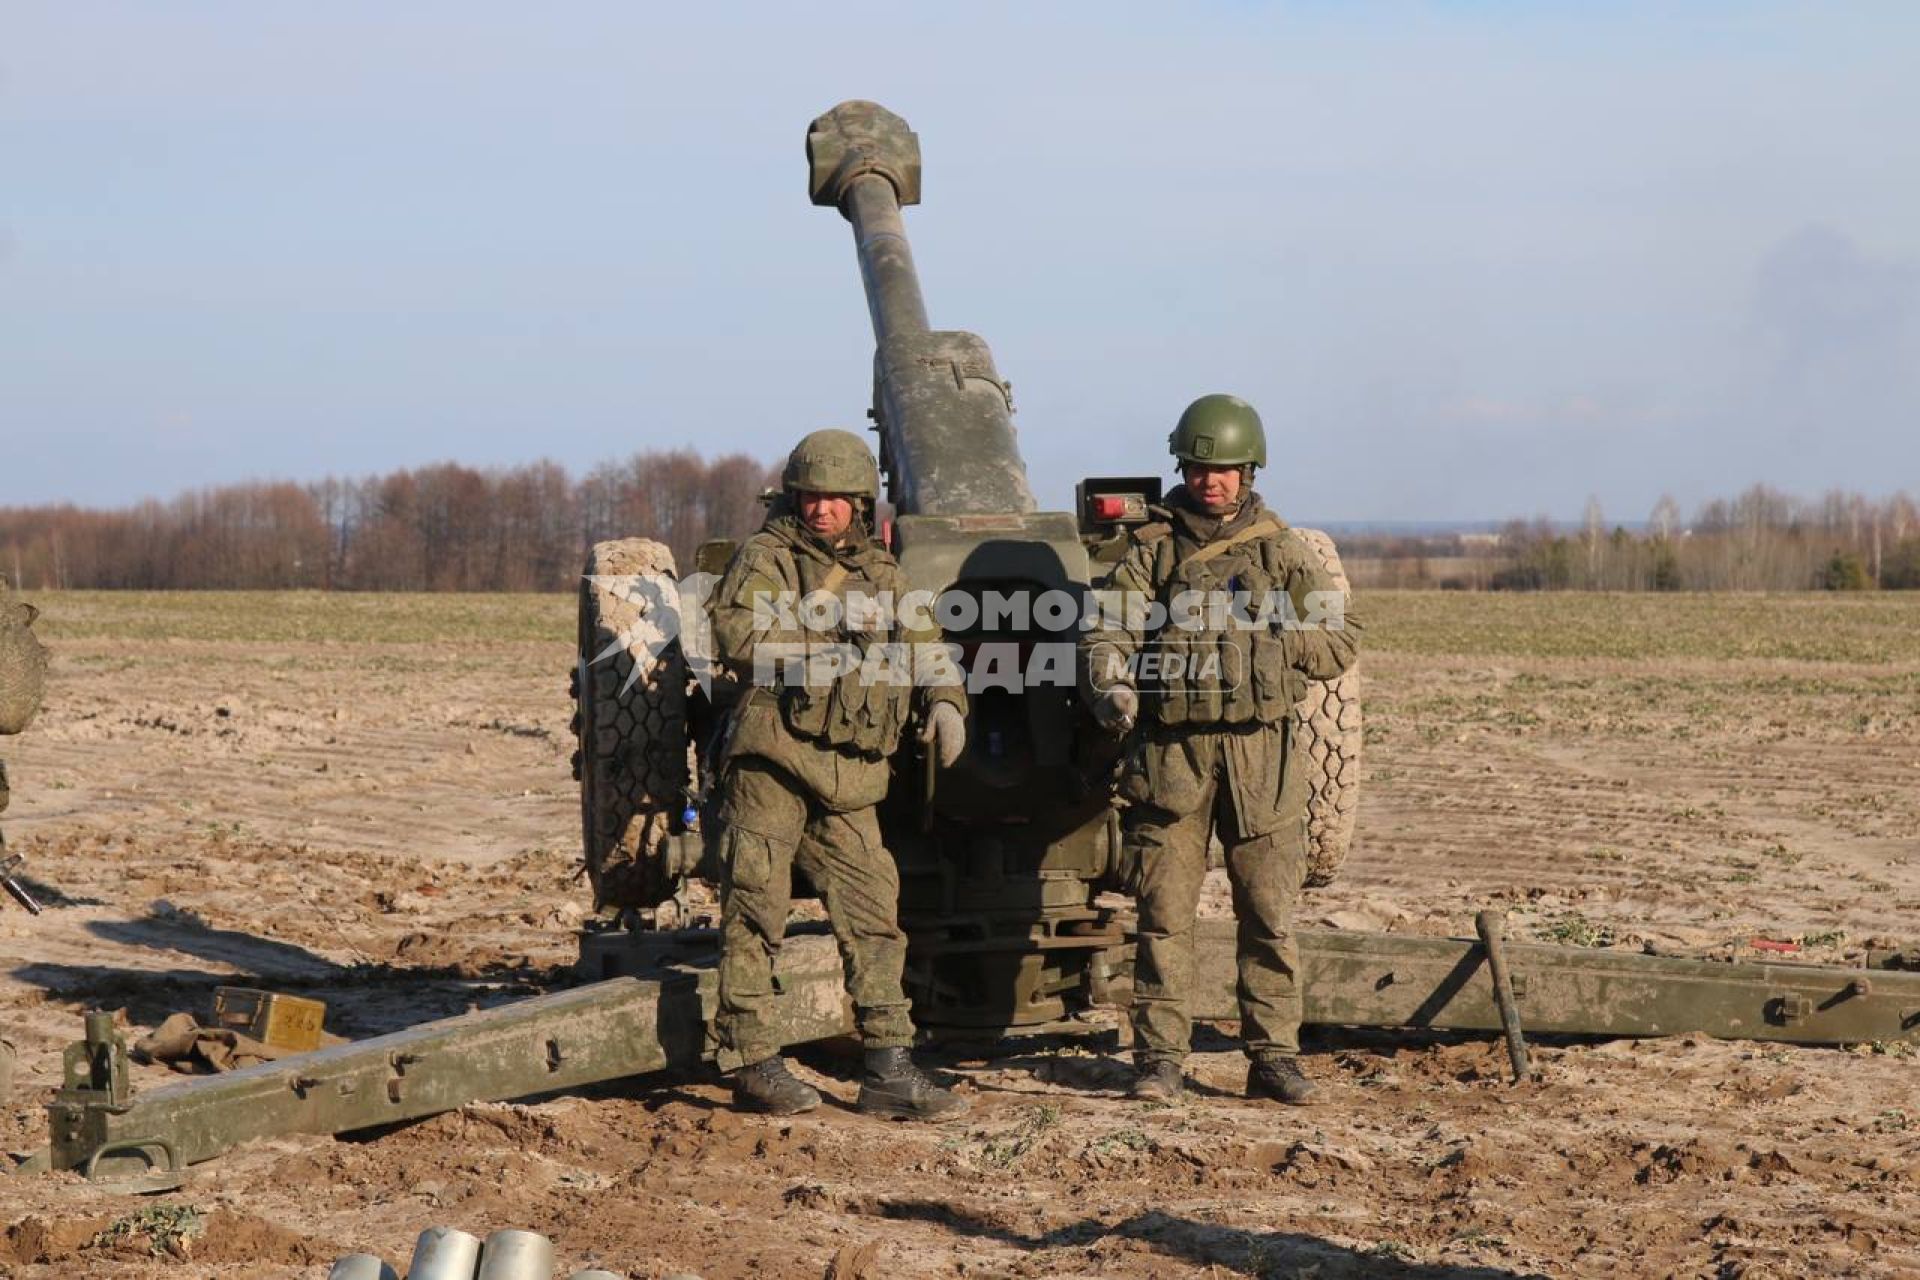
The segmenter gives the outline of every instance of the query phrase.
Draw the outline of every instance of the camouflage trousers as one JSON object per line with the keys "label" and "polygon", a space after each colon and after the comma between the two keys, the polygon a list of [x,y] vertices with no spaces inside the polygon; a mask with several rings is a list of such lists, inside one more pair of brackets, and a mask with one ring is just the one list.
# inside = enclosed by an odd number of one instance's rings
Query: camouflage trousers
{"label": "camouflage trousers", "polygon": [[867,1048],[906,1047],[915,1033],[902,983],[907,943],[897,917],[899,882],[894,860],[882,843],[874,807],[843,813],[829,812],[788,774],[752,757],[733,763],[723,781],[717,812],[722,913],[717,1030],[721,1070],[732,1070],[779,1053],[784,1043],[775,1013],[774,967],[788,920],[793,870],[797,867],[820,893],[841,955],[861,1037]]}
{"label": "camouflage trousers", "polygon": [[[1137,868],[1139,921],[1132,1014],[1138,1056],[1143,1060],[1182,1060],[1190,1048],[1190,1003],[1196,982],[1194,925],[1208,864],[1209,834],[1217,834],[1223,847],[1237,925],[1237,993],[1247,1054],[1298,1054],[1302,1006],[1294,916],[1306,869],[1306,792],[1304,775],[1291,763],[1284,726],[1268,726],[1251,732],[1188,732],[1158,749],[1166,751],[1152,771],[1176,778],[1127,810],[1126,830],[1129,858]],[[1242,804],[1261,810],[1256,816],[1237,812]],[[1182,811],[1160,806],[1172,795]]]}

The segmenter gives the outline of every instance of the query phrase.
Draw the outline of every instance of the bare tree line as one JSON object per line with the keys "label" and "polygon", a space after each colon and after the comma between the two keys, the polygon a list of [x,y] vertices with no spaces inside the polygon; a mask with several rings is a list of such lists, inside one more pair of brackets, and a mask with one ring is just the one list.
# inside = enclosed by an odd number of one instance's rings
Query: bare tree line
{"label": "bare tree line", "polygon": [[1597,499],[1590,499],[1580,526],[1571,529],[1543,518],[1510,521],[1496,534],[1457,534],[1436,538],[1354,538],[1342,542],[1358,585],[1471,589],[1741,591],[1920,589],[1920,508],[1904,490],[1877,502],[1857,493],[1832,491],[1812,502],[1757,484],[1734,498],[1708,501],[1688,521],[1672,496],[1663,496],[1638,528],[1610,523]]}
{"label": "bare tree line", "polygon": [[644,453],[598,466],[578,480],[552,461],[489,471],[448,463],[358,479],[330,478],[314,483],[261,482],[213,488],[119,510],[84,509],[70,505],[0,509],[0,575],[32,588],[405,590],[410,591],[539,591],[568,589],[593,542],[620,536],[650,536],[669,544],[682,568],[691,569],[694,548],[709,537],[738,537],[758,526],[762,513],[757,496],[775,478],[765,463],[738,453],[707,461],[691,450]]}
{"label": "bare tree line", "polygon": [[[597,466],[578,480],[553,461],[486,471],[449,463],[358,479],[329,478],[315,483],[263,482],[213,488],[115,511],[62,506],[0,509],[0,575],[29,588],[422,590],[429,591],[568,590],[591,543],[613,537],[645,535],[666,542],[685,569],[702,540],[745,535],[761,521],[760,494],[777,476],[765,463],[738,453],[708,461],[690,450],[641,453]],[[1582,523],[1572,528],[1543,519],[1509,521],[1497,534],[1342,538],[1343,554],[1358,586],[1541,590],[1762,590],[1920,588],[1920,509],[1904,491],[1879,501],[1835,490],[1812,502],[1756,485],[1734,498],[1706,503],[1687,520],[1672,497],[1664,497],[1635,529],[1609,523],[1598,501],[1590,500]]]}

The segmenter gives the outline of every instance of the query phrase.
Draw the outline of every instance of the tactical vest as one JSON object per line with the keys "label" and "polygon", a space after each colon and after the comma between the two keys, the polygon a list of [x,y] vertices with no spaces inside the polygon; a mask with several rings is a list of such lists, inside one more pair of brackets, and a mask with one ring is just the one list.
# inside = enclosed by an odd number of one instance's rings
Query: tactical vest
{"label": "tactical vest", "polygon": [[[1182,555],[1172,531],[1158,535],[1154,543],[1153,580],[1159,584],[1157,599],[1170,610],[1164,625],[1143,645],[1140,690],[1145,714],[1170,727],[1283,722],[1306,691],[1305,677],[1288,663],[1281,631],[1282,614],[1274,607],[1286,590],[1288,571],[1281,537],[1287,526],[1272,513],[1262,513],[1243,529]],[[1187,594],[1200,607],[1185,612],[1174,607]],[[1264,625],[1253,626],[1263,608],[1268,610]]]}
{"label": "tactical vest", "polygon": [[[783,723],[799,738],[870,758],[887,757],[896,749],[911,710],[911,670],[902,653],[895,653],[891,662],[879,648],[895,640],[898,628],[856,633],[846,625],[846,600],[854,594],[872,598],[897,586],[889,574],[885,583],[855,576],[857,571],[840,562],[828,563],[799,553],[793,556],[802,600],[821,591],[841,601],[840,625],[806,633],[805,642],[811,654],[835,651],[849,656],[839,674],[821,682],[812,672],[804,683],[782,676],[779,696]],[[857,651],[858,663],[849,659]]]}

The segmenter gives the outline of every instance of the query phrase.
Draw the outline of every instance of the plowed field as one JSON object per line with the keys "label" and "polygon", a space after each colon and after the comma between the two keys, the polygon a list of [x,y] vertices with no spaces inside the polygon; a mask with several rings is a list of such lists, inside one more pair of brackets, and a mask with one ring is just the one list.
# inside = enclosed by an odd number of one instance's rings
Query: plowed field
{"label": "plowed field", "polygon": [[[1228,1026],[1202,1036],[1186,1101],[1152,1108],[1122,1098],[1123,1060],[1102,1040],[1029,1042],[992,1057],[933,1054],[975,1101],[961,1123],[922,1129],[857,1117],[850,1061],[823,1048],[799,1056],[830,1105],[791,1121],[735,1115],[713,1076],[637,1079],[529,1104],[482,1104],[386,1133],[260,1142],[197,1169],[185,1190],[151,1200],[104,1194],[70,1175],[0,1181],[0,1277],[320,1277],[335,1256],[364,1249],[403,1263],[423,1226],[527,1227],[552,1236],[567,1270],[596,1264],[637,1277],[1211,1276],[1906,1275],[1920,1273],[1920,1066],[1897,1045],[1807,1050],[1681,1039],[1539,1045],[1540,1082],[1508,1088],[1500,1045],[1480,1037],[1313,1030],[1305,1063],[1327,1100],[1312,1110],[1278,1110],[1240,1098],[1241,1063]],[[326,999],[331,1030],[356,1038],[526,994],[559,980],[585,909],[567,732],[572,603],[565,598],[42,594],[42,635],[56,651],[50,706],[25,737],[0,741],[15,780],[4,832],[50,905],[37,919],[0,901],[0,1028],[20,1049],[16,1090],[0,1111],[0,1139],[17,1152],[44,1141],[44,1111],[84,1008],[117,1008],[133,1030],[208,1004],[212,987],[240,980]],[[1803,958],[1841,964],[1879,942],[1913,942],[1920,901],[1920,598],[1518,596],[1377,593],[1365,599],[1368,739],[1357,841],[1340,882],[1308,896],[1310,923],[1469,936],[1473,911],[1501,904],[1519,937],[1671,953],[1751,956],[1755,937],[1797,943]],[[137,1086],[172,1079],[146,1065]]]}

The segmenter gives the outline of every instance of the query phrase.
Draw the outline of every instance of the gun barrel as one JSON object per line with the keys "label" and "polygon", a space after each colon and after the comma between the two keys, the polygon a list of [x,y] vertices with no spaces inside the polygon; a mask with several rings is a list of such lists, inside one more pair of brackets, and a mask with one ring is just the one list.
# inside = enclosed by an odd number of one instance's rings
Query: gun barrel
{"label": "gun barrel", "polygon": [[901,211],[898,195],[889,179],[871,172],[854,179],[849,185],[843,207],[852,225],[876,341],[883,343],[893,334],[928,331],[929,321]]}
{"label": "gun barrel", "polygon": [[901,211],[920,201],[921,167],[918,139],[901,118],[872,102],[849,101],[812,121],[807,136],[810,198],[815,205],[837,208],[851,224],[876,343],[874,415],[881,437],[880,463],[888,478],[888,494],[902,515],[1024,514],[1036,510],[1013,427],[1011,389],[998,375],[988,345],[973,333],[932,330]]}

